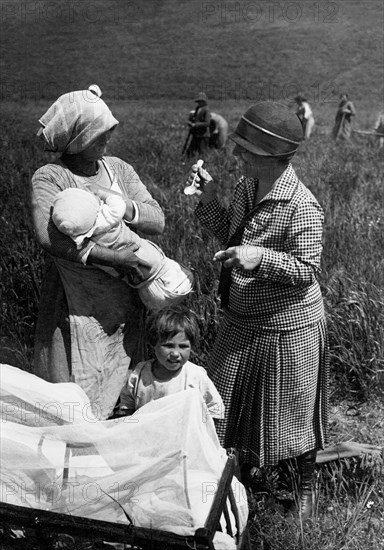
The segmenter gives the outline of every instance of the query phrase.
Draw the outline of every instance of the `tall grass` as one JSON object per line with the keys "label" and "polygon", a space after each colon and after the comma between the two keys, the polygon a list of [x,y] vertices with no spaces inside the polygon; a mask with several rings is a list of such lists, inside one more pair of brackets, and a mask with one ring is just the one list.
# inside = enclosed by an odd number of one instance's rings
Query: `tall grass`
{"label": "tall grass", "polygon": [[[367,138],[347,144],[335,144],[327,133],[318,129],[311,140],[304,144],[293,164],[300,177],[324,206],[325,218],[321,282],[329,325],[333,399],[368,400],[382,393],[384,362],[384,311],[383,206],[384,202],[383,165],[384,152]],[[190,307],[196,311],[200,320],[201,340],[193,359],[204,366],[215,339],[220,315],[220,305],[217,295],[218,267],[211,260],[219,245],[200,225],[194,215],[195,198],[182,194],[191,163],[180,157],[181,148],[186,135],[185,116],[171,116],[166,108],[154,102],[136,102],[134,113],[126,103],[116,103],[112,108],[122,123],[111,145],[111,153],[131,163],[165,212],[167,223],[165,233],[155,239],[168,255],[194,269],[197,281],[195,293],[189,300]],[[31,103],[22,107],[4,103],[1,107],[5,152],[0,169],[1,215],[1,256],[0,361],[32,371],[33,336],[44,264],[44,254],[37,245],[34,237],[29,210],[29,181],[35,169],[50,159],[33,139],[36,119],[43,113],[47,105]],[[256,485],[250,497],[250,524],[252,539],[261,547],[273,550],[283,549],[376,550],[384,545],[384,509],[382,464],[350,459],[319,469],[316,496],[317,518],[308,525],[298,527],[285,517],[274,487],[272,470],[261,473],[267,481],[261,491]],[[239,174],[230,146],[226,152],[210,152],[205,159],[205,165],[218,183],[223,201],[228,203]],[[234,101],[221,104],[221,110],[233,124],[246,105]],[[179,113],[188,112],[188,104],[179,103]]]}
{"label": "tall grass", "polygon": [[[364,137],[353,143],[336,145],[328,136],[318,131],[310,141],[305,143],[294,162],[298,174],[319,200],[325,211],[323,266],[321,280],[329,324],[333,375],[341,392],[364,398],[381,387],[384,367],[384,332],[383,313],[384,293],[383,226],[383,151],[378,150],[375,143]],[[115,104],[114,110],[122,123],[111,147],[113,153],[133,164],[142,179],[163,208],[167,222],[165,234],[156,239],[168,255],[192,267],[196,272],[198,284],[191,305],[202,317],[202,341],[196,355],[204,362],[216,334],[219,304],[216,295],[218,268],[211,260],[219,244],[199,225],[194,215],[195,197],[185,197],[182,192],[188,173],[190,163],[181,158],[180,151],[187,132],[181,106],[179,116],[170,117],[166,109],[153,102],[135,102],[135,111],[127,114],[130,104]],[[0,169],[0,185],[3,205],[1,215],[2,242],[0,263],[2,271],[1,285],[2,301],[0,335],[3,347],[13,347],[19,355],[19,359],[6,356],[9,362],[20,362],[20,352],[23,357],[22,368],[29,368],[44,256],[34,239],[29,210],[29,180],[35,169],[49,160],[32,137],[35,131],[34,121],[40,116],[46,106],[31,103],[15,115],[14,104],[2,105],[3,141],[7,151]],[[238,175],[236,164],[229,147],[226,153],[211,152],[205,159],[206,166],[218,183],[223,201],[228,202]],[[235,101],[220,105],[232,124],[244,107],[243,103]]]}

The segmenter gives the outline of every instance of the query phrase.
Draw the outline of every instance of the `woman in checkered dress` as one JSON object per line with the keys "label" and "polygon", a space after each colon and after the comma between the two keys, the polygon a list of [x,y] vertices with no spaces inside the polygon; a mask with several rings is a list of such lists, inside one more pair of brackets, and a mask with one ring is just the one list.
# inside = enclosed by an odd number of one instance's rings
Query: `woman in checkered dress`
{"label": "woman in checkered dress", "polygon": [[280,460],[298,457],[302,476],[301,509],[303,517],[309,517],[311,510],[311,484],[317,449],[323,448],[326,440],[328,397],[328,358],[327,335],[323,304],[318,279],[322,246],[323,211],[314,196],[298,179],[290,162],[302,138],[302,127],[298,117],[283,105],[273,102],[259,102],[244,114],[231,138],[236,144],[234,151],[242,163],[243,175],[236,185],[232,202],[227,210],[217,200],[217,188],[208,173],[195,165],[200,183],[200,201],[196,209],[197,218],[227,247],[215,254],[215,260],[223,263],[219,286],[224,314],[217,339],[208,366],[208,372],[223,398],[226,414],[217,428],[223,447],[237,447],[242,462],[252,466],[276,465]]}

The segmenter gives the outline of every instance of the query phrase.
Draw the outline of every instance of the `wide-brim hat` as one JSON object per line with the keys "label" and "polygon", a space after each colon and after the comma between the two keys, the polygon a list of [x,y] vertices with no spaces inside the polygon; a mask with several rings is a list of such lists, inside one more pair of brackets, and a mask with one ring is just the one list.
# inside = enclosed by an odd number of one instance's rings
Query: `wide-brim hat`
{"label": "wide-brim hat", "polygon": [[260,101],[248,109],[241,118],[234,133],[230,134],[229,138],[250,152],[262,156],[269,156],[273,157],[288,156],[294,154],[303,138],[303,129],[300,120],[296,114],[283,104],[272,101]]}

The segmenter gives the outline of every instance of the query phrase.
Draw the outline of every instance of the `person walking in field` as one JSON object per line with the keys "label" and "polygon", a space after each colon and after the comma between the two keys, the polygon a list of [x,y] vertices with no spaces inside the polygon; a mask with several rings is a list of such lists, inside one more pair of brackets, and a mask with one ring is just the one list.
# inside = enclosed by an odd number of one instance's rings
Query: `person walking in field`
{"label": "person walking in field", "polygon": [[313,115],[312,110],[307,100],[303,95],[300,94],[295,97],[295,101],[297,104],[297,108],[296,113],[302,123],[304,132],[304,139],[309,139],[315,125],[315,121]]}
{"label": "person walking in field", "polygon": [[334,139],[336,140],[340,139],[349,140],[351,136],[352,130],[353,117],[355,117],[356,113],[355,108],[352,102],[346,93],[340,94],[340,101],[336,115],[334,127],[332,133]]}
{"label": "person walking in field", "polygon": [[211,117],[211,114],[208,105],[208,100],[207,96],[204,92],[200,92],[194,101],[198,104],[197,105],[193,113],[190,114],[188,122],[191,139],[187,148],[186,153],[189,157],[199,153],[200,157],[207,149],[209,145]]}
{"label": "person walking in field", "polygon": [[210,134],[209,141],[209,147],[216,149],[221,149],[225,148],[228,136],[228,123],[225,118],[215,112],[211,112]]}
{"label": "person walking in field", "polygon": [[106,419],[112,412],[127,378],[131,358],[137,353],[140,337],[143,306],[135,291],[122,280],[107,273],[99,265],[107,266],[130,273],[137,265],[137,258],[132,247],[121,248],[118,252],[86,238],[79,247],[72,238],[59,231],[52,219],[54,203],[59,193],[66,189],[79,189],[85,192],[101,187],[108,193],[117,193],[125,203],[123,219],[133,232],[140,231],[147,235],[161,234],[164,228],[164,215],[159,205],[152,197],[132,167],[121,159],[106,155],[106,148],[118,123],[108,107],[95,90],[80,90],[61,95],[40,119],[39,137],[43,138],[46,150],[58,153],[58,159],[38,169],[32,177],[32,217],[37,240],[47,254],[46,271],[42,287],[35,337],[34,373],[51,382],[74,382],[80,385],[88,396],[94,413],[99,419]]}
{"label": "person walking in field", "polygon": [[195,211],[199,220],[222,243],[223,248],[215,254],[214,261],[223,263],[219,286],[223,316],[213,350],[208,361],[208,373],[223,399],[226,417],[216,425],[222,446],[238,448],[244,476],[248,475],[253,467],[273,466],[284,460],[296,458],[300,474],[300,516],[305,520],[312,514],[312,482],[317,450],[325,446],[327,435],[328,411],[328,341],[323,301],[318,280],[322,248],[323,211],[317,200],[298,178],[290,162],[303,138],[302,126],[298,116],[284,105],[274,101],[262,101],[249,108],[241,118],[234,133],[229,136],[235,143],[234,154],[240,159],[243,175],[236,184],[232,201],[227,209],[219,202],[220,190],[207,171],[196,164],[192,167],[191,182],[197,171],[200,200]]}

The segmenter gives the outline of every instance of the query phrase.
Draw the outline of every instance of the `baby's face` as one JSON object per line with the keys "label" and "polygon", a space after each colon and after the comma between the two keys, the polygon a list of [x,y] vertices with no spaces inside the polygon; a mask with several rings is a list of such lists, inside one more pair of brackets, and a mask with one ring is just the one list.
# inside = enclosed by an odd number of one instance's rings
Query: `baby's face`
{"label": "baby's face", "polygon": [[182,331],[162,342],[157,342],[154,348],[155,355],[159,364],[168,371],[174,372],[180,369],[189,359],[191,351],[191,343],[184,331]]}

